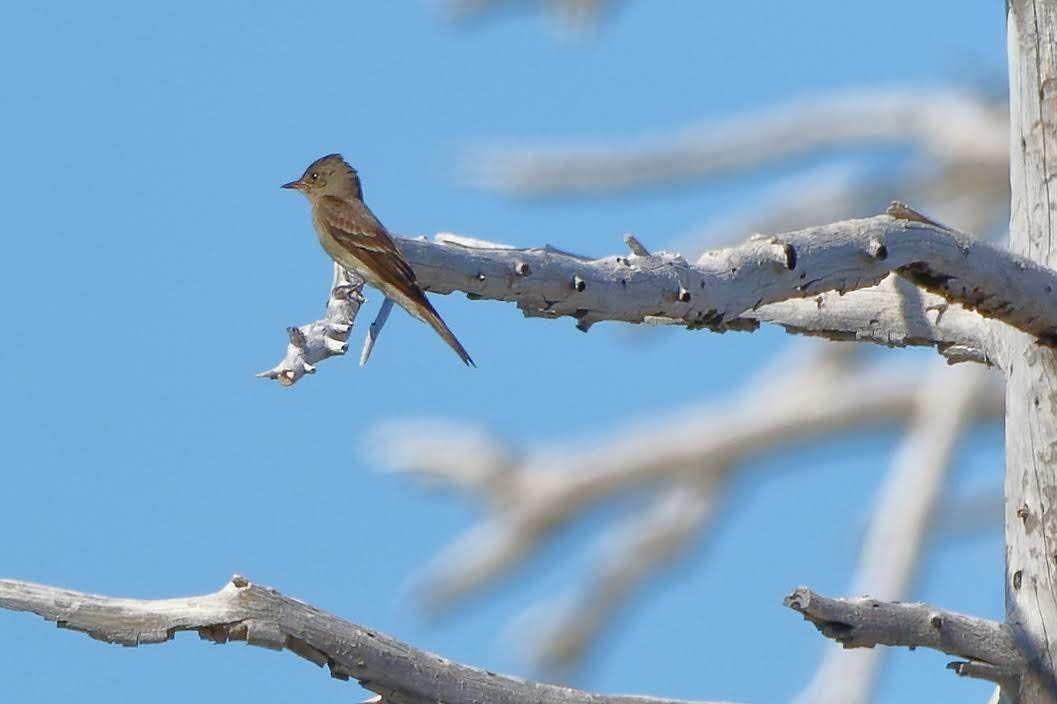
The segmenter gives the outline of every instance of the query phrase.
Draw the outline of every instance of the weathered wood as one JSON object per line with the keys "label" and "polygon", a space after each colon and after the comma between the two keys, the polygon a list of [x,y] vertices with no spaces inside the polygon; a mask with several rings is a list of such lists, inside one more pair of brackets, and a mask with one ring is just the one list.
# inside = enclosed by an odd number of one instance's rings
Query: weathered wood
{"label": "weathered wood", "polygon": [[[1007,353],[1005,517],[1006,555],[1005,583],[1007,622],[1032,665],[1020,682],[1019,691],[1003,693],[1017,704],[1051,704],[1057,701],[1057,682],[1054,677],[1057,658],[1057,441],[1057,355],[1020,332],[1009,330],[1004,335]],[[1010,252],[1051,268],[1057,266],[1057,230],[1054,226],[1057,206],[1057,60],[1057,3],[1052,0],[1008,0],[1007,17],[1011,123],[1010,156],[1011,203]]]}
{"label": "weathered wood", "polygon": [[[766,237],[755,237],[737,246],[705,252],[694,264],[673,253],[615,255],[594,260],[547,248],[519,249],[451,235],[438,236],[438,240],[396,238],[424,288],[435,293],[465,292],[471,298],[514,302],[528,316],[552,318],[571,316],[582,331],[601,321],[668,323],[718,331],[755,329],[761,321],[785,324],[790,331],[896,345],[931,344],[943,351],[954,349],[951,360],[997,361],[995,351],[986,348],[992,336],[987,319],[996,319],[1022,330],[1049,345],[1057,345],[1057,272],[933,222],[900,205],[887,214],[864,219],[849,220]],[[835,304],[822,313],[829,322],[822,326],[809,314],[812,307],[821,312],[829,292],[845,293],[874,287],[894,272],[915,285],[916,297],[882,292],[890,315],[866,318],[858,308]],[[309,340],[304,345],[290,347],[286,360],[260,375],[293,384],[312,365],[343,350]],[[936,306],[931,320],[920,305],[905,323],[880,321],[913,308],[914,298],[977,311],[972,325],[960,314],[961,323],[945,328],[940,323],[943,311]],[[337,327],[347,332],[355,314],[337,320],[329,307],[325,320],[298,328],[307,333]],[[769,304],[812,298],[815,303],[760,312]]]}
{"label": "weathered wood", "polygon": [[365,688],[377,693],[385,704],[426,704],[436,702],[452,704],[683,704],[687,702],[641,696],[601,695],[565,687],[536,683],[455,663],[337,617],[235,575],[219,592],[198,597],[152,600],[141,600],[107,597],[12,580],[0,580],[0,608],[31,612],[56,622],[60,627],[81,631],[98,640],[129,646],[168,641],[178,631],[196,630],[201,638],[219,643],[242,639],[252,645],[278,650],[286,649],[321,667],[326,664],[332,677],[344,680],[355,679]]}
{"label": "weathered wood", "polygon": [[919,603],[886,602],[864,597],[851,599],[831,598],[816,593],[805,587],[799,587],[785,598],[785,605],[801,614],[823,634],[847,648],[872,648],[878,645],[924,647],[991,666],[987,670],[959,673],[969,676],[979,676],[994,681],[1016,678],[1023,669],[1024,664],[1011,632],[1004,624],[952,612]]}
{"label": "weathered wood", "polygon": [[[858,567],[847,593],[856,595],[868,594],[877,599],[892,601],[906,598],[930,536],[933,518],[939,511],[944,486],[953,464],[956,449],[967,425],[974,421],[985,390],[992,380],[987,370],[973,364],[947,370],[935,363],[920,385],[906,433],[885,478],[878,489],[873,510],[860,553]],[[834,644],[827,648],[826,654],[808,685],[793,700],[794,704],[842,704],[870,701],[881,668],[882,650],[871,648],[849,652]]]}

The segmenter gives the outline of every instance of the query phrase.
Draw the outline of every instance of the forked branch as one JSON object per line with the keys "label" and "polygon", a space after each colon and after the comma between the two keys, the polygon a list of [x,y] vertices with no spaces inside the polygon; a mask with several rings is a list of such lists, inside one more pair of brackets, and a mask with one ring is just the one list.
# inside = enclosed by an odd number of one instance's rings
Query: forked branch
{"label": "forked branch", "polygon": [[[563,446],[521,448],[476,427],[456,424],[396,423],[374,443],[389,466],[422,480],[468,492],[493,510],[435,559],[423,575],[419,591],[431,610],[441,609],[464,597],[523,559],[547,537],[591,506],[622,492],[683,480],[715,485],[753,457],[776,450],[791,440],[802,441],[879,423],[902,423],[912,418],[922,387],[921,371],[903,366],[876,367],[868,373],[843,367],[839,359],[810,365],[782,356],[760,374],[757,382],[704,406],[652,418],[612,432],[601,438],[582,440],[574,450]],[[1001,413],[1001,390],[992,388],[973,405],[974,418],[992,418]]]}

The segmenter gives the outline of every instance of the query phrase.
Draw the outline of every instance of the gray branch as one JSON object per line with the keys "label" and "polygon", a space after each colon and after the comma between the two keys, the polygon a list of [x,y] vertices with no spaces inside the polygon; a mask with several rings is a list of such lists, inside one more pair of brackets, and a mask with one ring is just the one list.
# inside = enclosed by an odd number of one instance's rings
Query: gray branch
{"label": "gray branch", "polygon": [[[976,365],[953,369],[935,368],[921,383],[905,437],[878,492],[856,571],[849,594],[868,594],[888,600],[904,598],[915,574],[940,501],[941,489],[950,470],[956,446],[966,426],[973,421],[984,390],[991,380],[986,370]],[[832,644],[811,681],[794,701],[798,704],[843,704],[850,701],[865,704],[870,701],[880,666],[881,650],[864,649],[849,653]]]}
{"label": "gray branch", "polygon": [[825,636],[848,648],[871,648],[879,645],[917,647],[925,647],[968,660],[968,663],[956,663],[951,667],[961,675],[981,678],[1000,683],[1016,680],[1026,670],[1027,665],[1010,631],[1004,624],[931,607],[920,603],[885,602],[869,598],[837,599],[819,595],[801,586],[784,599],[785,605],[801,614]]}
{"label": "gray branch", "polygon": [[375,344],[391,312],[394,305],[392,299],[386,298],[383,301],[374,321],[369,327],[368,333],[365,338],[364,345],[361,352],[360,362],[360,366],[364,366],[368,360]]}
{"label": "gray branch", "polygon": [[344,680],[356,679],[363,687],[381,696],[376,701],[387,704],[424,704],[438,702],[452,704],[685,704],[681,701],[640,696],[604,695],[552,685],[535,683],[455,663],[347,621],[236,576],[218,592],[198,597],[154,600],[136,600],[95,595],[13,580],[0,580],[0,608],[32,612],[65,628],[81,631],[98,640],[128,646],[166,642],[178,631],[197,631],[201,638],[218,643],[240,641],[275,650],[288,650],[320,667],[327,666],[332,677]]}
{"label": "gray branch", "polygon": [[[786,325],[790,331],[897,344],[935,344],[953,360],[995,361],[997,354],[987,346],[994,334],[980,317],[967,318],[961,306],[1012,325],[1050,346],[1057,341],[1057,272],[937,224],[898,203],[887,214],[750,240],[738,246],[707,252],[694,265],[674,253],[616,255],[599,259],[583,258],[550,248],[518,249],[449,235],[437,240],[399,238],[399,243],[425,289],[439,293],[462,291],[472,298],[515,302],[528,317],[574,317],[582,331],[603,320],[675,324],[718,331],[756,329],[761,320]],[[887,313],[863,320],[862,311],[836,302],[833,295],[873,287],[894,272],[940,298],[915,311],[899,304],[900,295],[877,299],[889,305]],[[347,335],[359,305],[328,307],[327,319],[298,329],[306,333],[293,361],[311,364],[344,350],[346,343],[331,335],[321,343],[309,334],[314,326]],[[284,362],[262,375],[292,383],[304,372]],[[814,297],[813,304],[767,310],[767,305]],[[943,327],[938,320],[948,312],[957,317],[957,325]]]}
{"label": "gray branch", "polygon": [[[964,305],[1049,342],[1057,339],[1057,272],[927,220],[898,203],[885,216],[845,221],[764,238],[753,238],[737,246],[707,252],[693,265],[677,254],[661,253],[646,257],[631,254],[592,260],[544,249],[486,249],[441,246],[424,240],[404,240],[400,244],[425,286],[436,292],[464,291],[476,298],[513,301],[528,315],[545,317],[574,316],[582,328],[604,319],[637,323],[660,319],[673,323],[722,331],[747,327],[744,313],[770,303],[835,291],[844,292],[874,286],[894,271],[952,303]],[[529,268],[523,276],[515,272],[518,265]]]}

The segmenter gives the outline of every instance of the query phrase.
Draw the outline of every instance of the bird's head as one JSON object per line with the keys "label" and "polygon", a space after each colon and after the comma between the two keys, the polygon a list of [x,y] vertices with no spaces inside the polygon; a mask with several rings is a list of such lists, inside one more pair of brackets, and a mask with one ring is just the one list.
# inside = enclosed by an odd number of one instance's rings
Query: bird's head
{"label": "bird's head", "polygon": [[345,161],[340,154],[331,154],[315,160],[297,180],[284,184],[282,188],[298,190],[311,200],[324,195],[343,197],[354,197],[362,200],[362,190],[357,171]]}

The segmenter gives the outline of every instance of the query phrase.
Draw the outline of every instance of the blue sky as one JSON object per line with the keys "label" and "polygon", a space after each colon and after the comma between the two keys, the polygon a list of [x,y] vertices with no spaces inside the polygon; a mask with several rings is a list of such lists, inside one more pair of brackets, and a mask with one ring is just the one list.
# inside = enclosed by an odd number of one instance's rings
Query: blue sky
{"label": "blue sky", "polygon": [[[362,445],[376,421],[437,415],[484,423],[520,441],[575,438],[636,417],[649,417],[735,388],[788,341],[775,330],[746,335],[673,332],[634,345],[612,324],[580,334],[570,321],[525,320],[513,306],[448,296],[434,302],[481,367],[465,370],[424,326],[395,313],[367,368],[336,359],[290,390],[253,378],[283,352],[285,328],[321,313],[330,266],[314,239],[303,199],[277,188],[320,154],[340,150],[360,169],[369,205],[392,230],[405,233],[456,231],[520,245],[551,244],[598,255],[614,252],[627,230],[653,248],[748,200],[775,173],[608,200],[522,201],[460,187],[454,168],[463,149],[479,140],[634,135],[822,93],[867,87],[1001,81],[1005,73],[1003,6],[997,2],[785,3],[630,0],[587,41],[564,40],[544,15],[516,13],[470,27],[450,23],[432,2],[8,3],[0,12],[0,49],[5,107],[0,116],[3,251],[0,296],[4,468],[0,491],[0,575],[141,598],[214,591],[234,572],[457,660],[524,675],[525,665],[495,633],[526,604],[562,589],[582,568],[582,542],[602,517],[588,518],[483,597],[436,624],[420,619],[402,591],[418,567],[475,520],[477,507],[381,473]],[[782,702],[808,680],[823,645],[815,631],[781,606],[781,596],[798,583],[841,594],[849,578],[865,508],[898,436],[884,429],[768,459],[738,481],[711,537],[639,595],[575,684],[593,689],[760,702]],[[335,701],[358,693],[293,657],[237,645],[215,650],[186,633],[171,644],[129,650],[107,647],[24,615],[0,613],[0,684],[9,702],[119,701],[146,694],[159,703],[250,696],[262,702]],[[997,534],[931,553],[914,597],[994,618],[1002,613],[1002,546]],[[943,657],[921,651],[894,654],[880,701],[986,696],[987,688],[943,672]],[[984,428],[965,445],[959,480],[999,486],[1000,435]],[[665,383],[618,384],[648,369]],[[774,537],[795,527],[796,549]],[[774,462],[797,471],[764,472]]]}

